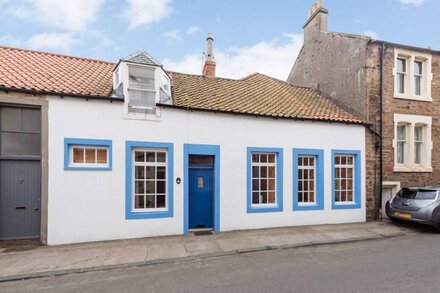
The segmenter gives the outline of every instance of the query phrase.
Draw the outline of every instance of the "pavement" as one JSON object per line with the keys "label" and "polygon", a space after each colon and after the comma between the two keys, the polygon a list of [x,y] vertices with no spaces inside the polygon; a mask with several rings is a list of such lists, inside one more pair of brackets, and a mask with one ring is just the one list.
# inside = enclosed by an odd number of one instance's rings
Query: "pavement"
{"label": "pavement", "polygon": [[144,266],[161,263],[169,263],[211,258],[222,256],[242,254],[252,252],[298,247],[303,247],[368,240],[389,238],[390,237],[418,233],[410,226],[399,226],[386,222],[368,222],[365,223],[292,227],[224,232],[198,236],[193,234],[187,235],[111,241],[53,246],[41,246],[34,242],[0,242],[0,282],[43,277],[64,275],[68,274]]}
{"label": "pavement", "polygon": [[439,292],[440,285],[439,270],[440,248],[440,233],[430,230],[408,235],[337,244],[309,246],[297,248],[268,250],[213,258],[126,268],[66,275],[54,277],[38,278],[0,283],[0,293],[89,293],[104,292],[109,293],[134,292],[176,292],[205,293],[226,292],[230,293],[291,292],[325,293],[332,292],[409,292],[426,293]]}

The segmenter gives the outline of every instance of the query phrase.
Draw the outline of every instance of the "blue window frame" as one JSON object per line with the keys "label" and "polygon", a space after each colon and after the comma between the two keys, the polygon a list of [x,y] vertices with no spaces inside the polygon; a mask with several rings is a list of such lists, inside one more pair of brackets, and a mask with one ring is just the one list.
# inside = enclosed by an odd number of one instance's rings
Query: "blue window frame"
{"label": "blue window frame", "polygon": [[278,212],[283,211],[283,149],[278,148],[247,147],[247,213],[255,213]]}
{"label": "blue window frame", "polygon": [[331,160],[332,172],[332,209],[357,209],[361,207],[361,152],[357,150],[332,150]]}
{"label": "blue window frame", "polygon": [[293,211],[322,210],[324,209],[324,150],[308,149],[293,149]]}
{"label": "blue window frame", "polygon": [[[174,148],[172,143],[143,142],[131,141],[126,141],[126,202],[125,215],[127,220],[136,219],[162,218],[173,217],[173,196],[174,158]],[[160,176],[166,176],[166,182],[165,207],[158,206],[158,197],[163,195],[158,193],[158,183],[154,184],[156,187],[153,195],[147,195],[147,186],[143,185],[145,189],[141,194],[146,194],[143,200],[148,201],[147,196],[154,196],[155,208],[148,208],[145,202],[144,207],[135,209],[135,186],[136,181],[152,181],[144,175],[140,176],[144,179],[138,180],[135,174],[135,170],[138,165],[148,168],[150,163],[152,172],[157,172],[159,167],[164,167],[164,163],[154,164],[160,161],[166,162],[166,171]],[[134,159],[135,154],[144,152],[145,159],[142,160]],[[158,179],[158,173],[155,175],[148,175],[153,177],[155,181],[163,181],[163,179]],[[156,158],[149,163],[150,160],[147,158],[150,153]],[[145,169],[144,174],[151,171]],[[167,159],[159,159],[160,156]],[[145,162],[145,164],[139,163],[140,162]],[[166,153],[165,157],[162,153]]]}
{"label": "blue window frame", "polygon": [[[105,171],[112,171],[112,140],[92,139],[66,138],[64,140],[64,170],[82,170]],[[94,163],[87,163],[86,160],[86,150],[88,146],[89,148],[87,151],[90,151],[94,157]],[[106,155],[106,163],[100,163],[98,158],[100,155],[99,153]],[[74,157],[74,149],[77,156],[78,154],[82,155],[81,162],[75,162]]]}

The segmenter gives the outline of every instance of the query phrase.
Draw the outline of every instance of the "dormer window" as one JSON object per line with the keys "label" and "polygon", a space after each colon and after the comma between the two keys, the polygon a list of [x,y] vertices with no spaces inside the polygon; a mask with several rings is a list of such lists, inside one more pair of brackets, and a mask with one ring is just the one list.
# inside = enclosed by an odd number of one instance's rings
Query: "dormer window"
{"label": "dormer window", "polygon": [[160,63],[159,63],[145,51],[138,51],[125,58],[121,59],[118,65],[113,72],[113,96],[124,100],[123,114],[125,118],[130,119],[160,120],[160,110],[155,106],[160,103],[172,104],[171,91],[171,83],[170,78]]}
{"label": "dormer window", "polygon": [[142,66],[129,65],[129,77],[128,92],[129,108],[129,112],[140,113],[154,113],[156,104],[155,75],[155,70],[156,69]]}
{"label": "dormer window", "polygon": [[162,82],[160,90],[160,103],[170,103],[171,101],[171,90],[170,81],[167,75],[163,74],[162,77]]}

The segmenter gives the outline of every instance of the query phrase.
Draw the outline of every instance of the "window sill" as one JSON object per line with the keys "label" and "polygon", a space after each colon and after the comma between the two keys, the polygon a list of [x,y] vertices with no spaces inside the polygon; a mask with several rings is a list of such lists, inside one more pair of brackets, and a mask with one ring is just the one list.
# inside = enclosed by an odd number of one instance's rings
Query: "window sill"
{"label": "window sill", "polygon": [[355,203],[357,202],[351,203],[337,203],[333,202],[332,205],[332,209],[336,210],[341,209],[341,210],[346,209],[359,209],[361,207],[360,203]]}
{"label": "window sill", "polygon": [[129,113],[124,113],[122,117],[124,118],[122,119],[133,120],[143,120],[159,122],[161,121],[160,115],[159,117],[156,111],[156,114],[151,114],[137,113],[133,113],[127,112]]}
{"label": "window sill", "polygon": [[394,96],[394,98],[399,99],[411,100],[418,101],[428,102],[432,102],[432,97],[423,96],[419,96],[411,95],[401,94],[395,93]]}
{"label": "window sill", "polygon": [[410,172],[419,173],[429,173],[433,172],[433,168],[429,166],[394,166],[393,168],[393,172],[405,172],[412,173]]}
{"label": "window sill", "polygon": [[307,211],[320,210],[324,210],[324,209],[323,205],[319,205],[318,203],[311,204],[307,204],[295,203],[294,206],[293,211]]}
{"label": "window sill", "polygon": [[63,169],[65,170],[69,170],[86,171],[111,171],[112,169],[112,167],[110,166],[95,167],[81,166],[67,166]]}
{"label": "window sill", "polygon": [[151,211],[147,212],[143,211],[135,211],[127,212],[126,215],[126,219],[129,220],[143,219],[162,218],[170,218],[174,217],[172,211],[168,210],[164,211],[163,210],[161,211]]}
{"label": "window sill", "polygon": [[268,206],[267,207],[263,206],[254,206],[248,207],[247,213],[266,213],[277,212],[281,212],[283,211],[282,207],[278,206],[273,206]]}

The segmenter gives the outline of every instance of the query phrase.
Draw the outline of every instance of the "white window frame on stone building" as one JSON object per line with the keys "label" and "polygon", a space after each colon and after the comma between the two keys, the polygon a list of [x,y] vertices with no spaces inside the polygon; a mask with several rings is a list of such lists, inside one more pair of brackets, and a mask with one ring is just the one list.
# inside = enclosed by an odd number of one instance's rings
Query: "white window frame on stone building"
{"label": "white window frame on stone building", "polygon": [[[432,117],[426,116],[414,115],[394,114],[394,137],[393,141],[394,155],[394,172],[432,172],[431,157],[431,153],[433,144],[431,138],[431,133]],[[405,132],[403,136],[399,129],[404,129]],[[416,136],[416,131],[420,132]]]}
{"label": "white window frame on stone building", "polygon": [[[394,75],[394,96],[395,98],[425,101],[432,101],[431,91],[432,75],[432,55],[427,53],[415,52],[395,48],[393,75]],[[404,60],[404,67],[399,66],[399,60]],[[416,65],[421,64],[421,72],[417,70]],[[401,86],[402,82],[403,84],[403,92]]]}

